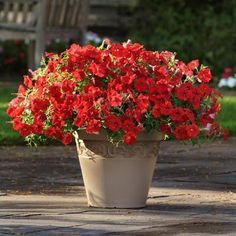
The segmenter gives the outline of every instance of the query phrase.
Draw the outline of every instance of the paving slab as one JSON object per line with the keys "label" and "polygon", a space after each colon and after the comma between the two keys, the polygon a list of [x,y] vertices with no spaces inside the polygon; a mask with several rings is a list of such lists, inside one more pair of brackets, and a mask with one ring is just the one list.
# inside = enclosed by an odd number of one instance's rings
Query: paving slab
{"label": "paving slab", "polygon": [[175,142],[162,142],[149,195],[146,208],[138,209],[102,209],[87,207],[84,188],[75,148],[71,146],[66,147],[60,146],[46,146],[35,149],[22,146],[16,146],[0,147],[0,235],[46,235],[127,235],[176,235],[180,236],[191,235],[223,235],[236,236],[236,138],[232,138],[226,144],[219,141],[210,144],[205,144],[201,147],[186,145]]}

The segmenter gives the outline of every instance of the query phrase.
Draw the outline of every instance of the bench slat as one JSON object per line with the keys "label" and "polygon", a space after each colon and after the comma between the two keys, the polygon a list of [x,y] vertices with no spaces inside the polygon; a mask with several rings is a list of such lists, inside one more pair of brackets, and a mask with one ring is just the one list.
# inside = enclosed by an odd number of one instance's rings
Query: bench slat
{"label": "bench slat", "polygon": [[60,11],[59,22],[58,22],[60,27],[64,26],[65,22],[66,12],[68,8],[69,1],[62,1],[61,4]]}
{"label": "bench slat", "polygon": [[56,12],[57,4],[57,0],[51,0],[50,4],[48,6],[48,11],[49,17],[48,24],[46,25],[50,26],[53,26],[54,22],[54,20]]}
{"label": "bench slat", "polygon": [[10,8],[10,2],[5,2],[3,6],[3,20],[2,18],[3,22],[7,22],[8,20]]}

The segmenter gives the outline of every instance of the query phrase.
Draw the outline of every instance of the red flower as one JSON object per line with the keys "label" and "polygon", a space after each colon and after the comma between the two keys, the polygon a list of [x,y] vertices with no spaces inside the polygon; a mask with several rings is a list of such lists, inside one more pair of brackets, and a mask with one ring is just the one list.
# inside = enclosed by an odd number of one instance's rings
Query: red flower
{"label": "red flower", "polygon": [[101,127],[101,122],[99,120],[93,119],[91,121],[90,119],[87,123],[86,132],[89,133],[98,133]]}
{"label": "red flower", "polygon": [[190,139],[191,139],[197,136],[199,133],[200,132],[199,128],[196,124],[192,124],[187,126],[186,127],[189,140]]}
{"label": "red flower", "polygon": [[161,116],[161,107],[160,106],[156,104],[156,105],[153,106],[151,113],[152,113],[153,117],[158,118]]}
{"label": "red flower", "polygon": [[35,88],[38,88],[43,89],[47,82],[46,80],[46,76],[38,76],[36,81],[35,82]]}
{"label": "red flower", "polygon": [[18,94],[24,95],[26,91],[25,87],[22,85],[20,85],[18,89]]}
{"label": "red flower", "polygon": [[54,137],[55,133],[56,133],[55,128],[51,127],[50,127],[46,129],[45,135],[49,138],[50,138]]}
{"label": "red flower", "polygon": [[13,129],[16,130],[20,130],[22,128],[23,124],[20,118],[18,117],[17,117],[13,119]]}
{"label": "red flower", "polygon": [[7,112],[8,115],[13,118],[19,116],[23,113],[24,109],[24,107],[19,105],[21,104],[20,103],[24,100],[21,99],[23,98],[17,97],[13,99],[9,102]]}
{"label": "red flower", "polygon": [[98,65],[95,63],[91,63],[88,67],[88,71],[93,74],[99,77],[104,77],[106,73],[106,71],[105,67],[101,66],[102,65]]}
{"label": "red flower", "polygon": [[141,113],[142,114],[146,112],[149,106],[149,97],[145,95],[141,94],[137,97],[136,101],[137,105],[137,106]]}
{"label": "red flower", "polygon": [[194,60],[190,61],[187,65],[187,67],[191,70],[192,70],[196,69],[199,65],[199,60]]}
{"label": "red flower", "polygon": [[135,80],[136,76],[136,75],[131,73],[127,73],[127,75],[123,76],[120,77],[122,83],[126,84],[130,84]]}
{"label": "red flower", "polygon": [[67,134],[63,135],[62,140],[61,140],[64,145],[68,145],[70,142],[71,144],[72,138],[73,137],[71,133],[65,133]]}
{"label": "red flower", "polygon": [[136,143],[136,137],[134,133],[132,132],[128,132],[126,133],[125,134],[123,140],[125,144],[131,145]]}
{"label": "red flower", "polygon": [[176,128],[175,127],[174,134],[175,138],[179,140],[181,140],[188,139],[188,135],[186,127],[187,126],[181,125],[179,126]]}
{"label": "red flower", "polygon": [[51,100],[55,100],[57,102],[63,102],[63,99],[60,86],[58,85],[53,85],[49,87],[49,95]]}
{"label": "red flower", "polygon": [[212,78],[211,72],[210,69],[206,68],[202,68],[198,73],[198,80],[199,82],[208,83]]}
{"label": "red flower", "polygon": [[134,87],[136,91],[142,93],[140,92],[144,92],[148,91],[149,88],[147,79],[143,77],[140,78],[139,77],[136,81],[135,79],[134,86]]}
{"label": "red flower", "polygon": [[76,113],[80,113],[82,114],[86,113],[91,105],[90,102],[86,100],[87,99],[83,97],[79,97],[77,100],[77,102],[76,100],[74,104],[75,110],[78,112]]}
{"label": "red flower", "polygon": [[75,88],[75,83],[73,81],[69,80],[64,80],[62,83],[62,88],[65,93],[71,93],[72,94]]}
{"label": "red flower", "polygon": [[155,69],[155,75],[158,81],[159,80],[164,80],[168,78],[168,71],[166,67],[162,66],[157,66]]}
{"label": "red flower", "polygon": [[185,116],[188,117],[186,118],[192,122],[190,123],[195,123],[195,120],[193,112],[189,109],[187,109],[189,108],[185,109]]}
{"label": "red flower", "polygon": [[178,108],[175,108],[171,111],[170,115],[172,120],[175,122],[182,122],[184,118],[185,114],[185,113],[182,107],[176,107]]}
{"label": "red flower", "polygon": [[190,125],[186,125],[188,126],[182,125],[178,126],[174,131],[174,135],[176,138],[177,139],[182,140],[187,139],[191,139],[197,136],[199,133],[200,132],[198,126],[196,124],[192,124]]}
{"label": "red flower", "polygon": [[91,95],[95,98],[99,97],[103,94],[102,93],[99,87],[95,87],[95,86],[90,85],[85,87],[85,92],[90,95]]}
{"label": "red flower", "polygon": [[18,129],[20,133],[20,135],[24,137],[29,135],[32,134],[32,127],[30,125],[22,123],[20,128]]}
{"label": "red flower", "polygon": [[200,109],[201,99],[199,96],[191,96],[190,101],[194,109],[196,110]]}
{"label": "red flower", "polygon": [[223,132],[223,140],[226,141],[228,140],[229,132],[227,129],[224,129]]}
{"label": "red flower", "polygon": [[181,80],[183,76],[183,74],[178,70],[176,71],[175,72],[173,76],[172,74],[172,77],[170,81],[170,84],[175,86],[178,85]]}
{"label": "red flower", "polygon": [[107,95],[107,98],[109,102],[112,107],[116,107],[121,106],[122,102],[122,98],[119,93],[114,90],[110,90]]}
{"label": "red flower", "polygon": [[79,114],[78,114],[74,120],[74,125],[78,127],[82,127],[85,121],[85,120],[84,116],[83,116]]}
{"label": "red flower", "polygon": [[35,123],[34,124],[33,123],[31,127],[32,129],[32,133],[37,134],[42,134],[43,132],[43,124]]}
{"label": "red flower", "polygon": [[193,74],[192,70],[190,69],[189,68],[184,62],[180,61],[178,63],[178,68],[182,74],[189,76],[192,76]]}
{"label": "red flower", "polygon": [[169,135],[171,134],[171,128],[169,124],[161,123],[159,126],[159,130],[163,133]]}
{"label": "red flower", "polygon": [[33,88],[32,80],[28,77],[30,76],[25,75],[24,77],[23,75],[24,81],[24,85],[28,87],[29,88]]}
{"label": "red flower", "polygon": [[57,61],[49,61],[47,67],[47,72],[50,73],[55,73],[56,71],[56,67],[58,63]]}
{"label": "red flower", "polygon": [[170,114],[171,113],[173,108],[172,104],[168,101],[164,101],[166,102],[161,106],[161,110],[160,111],[162,115],[166,115],[166,116]]}
{"label": "red flower", "polygon": [[85,75],[84,71],[80,69],[76,69],[76,70],[72,72],[72,74],[76,81],[82,81],[83,80]]}
{"label": "red flower", "polygon": [[37,113],[39,111],[43,111],[47,109],[49,105],[49,101],[48,100],[44,100],[36,98],[32,99],[30,102],[30,106],[31,110],[33,113]]}
{"label": "red flower", "polygon": [[54,114],[52,121],[52,125],[58,127],[58,128],[62,128],[64,126],[65,122],[63,119],[61,119],[60,115],[56,114]]}
{"label": "red flower", "polygon": [[40,112],[35,113],[34,116],[34,123],[42,123],[47,119],[46,115],[42,112],[38,111]]}
{"label": "red flower", "polygon": [[212,92],[212,88],[208,86],[210,85],[203,83],[199,86],[199,88],[201,92],[203,97],[205,97],[210,96],[210,95]]}
{"label": "red flower", "polygon": [[188,82],[184,83],[180,86],[181,87],[176,88],[176,94],[178,99],[185,101],[189,100],[190,95],[191,97],[191,92],[193,87],[192,83]]}
{"label": "red flower", "polygon": [[133,119],[125,115],[122,115],[121,118],[121,126],[122,128],[126,133],[131,132],[135,133],[137,135],[140,131],[140,127],[137,127],[135,124]]}
{"label": "red flower", "polygon": [[119,131],[121,127],[121,123],[120,119],[116,116],[112,114],[111,114],[105,117],[105,123],[108,128],[112,131],[115,132]]}
{"label": "red flower", "polygon": [[174,53],[173,52],[165,51],[163,52],[161,52],[159,56],[160,60],[164,62],[166,64],[168,64],[169,61],[174,58]]}

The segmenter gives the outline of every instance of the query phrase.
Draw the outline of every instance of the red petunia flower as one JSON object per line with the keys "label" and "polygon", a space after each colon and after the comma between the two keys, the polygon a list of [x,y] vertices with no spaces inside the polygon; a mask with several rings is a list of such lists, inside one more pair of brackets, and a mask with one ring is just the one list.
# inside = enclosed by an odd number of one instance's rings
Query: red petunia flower
{"label": "red petunia flower", "polygon": [[141,93],[144,92],[148,91],[149,88],[148,81],[146,78],[142,77],[140,79],[139,77],[136,81],[135,79],[134,86],[134,87],[136,91]]}
{"label": "red petunia flower", "polygon": [[125,133],[123,140],[125,144],[132,145],[136,143],[136,137],[135,133],[131,132],[126,132],[128,133]]}
{"label": "red petunia flower", "polygon": [[198,80],[199,82],[208,83],[212,78],[211,72],[210,69],[206,68],[202,68],[198,73]]}
{"label": "red petunia flower", "polygon": [[116,107],[121,106],[122,102],[122,98],[120,94],[114,90],[110,90],[109,92],[108,90],[107,98],[109,102],[112,107]]}
{"label": "red petunia flower", "polygon": [[228,140],[229,132],[227,129],[224,129],[223,134],[223,140],[226,141]]}
{"label": "red petunia flower", "polygon": [[190,139],[191,139],[197,136],[199,133],[200,132],[199,128],[196,124],[192,124],[187,126],[186,127],[189,140]]}
{"label": "red petunia flower", "polygon": [[61,140],[64,145],[68,145],[70,142],[71,144],[72,138],[73,137],[71,133],[67,133],[63,135],[62,140]]}
{"label": "red petunia flower", "polygon": [[182,122],[184,118],[185,114],[184,109],[181,107],[176,107],[178,108],[174,108],[171,112],[170,115],[171,119],[175,122]]}
{"label": "red petunia flower", "polygon": [[121,127],[121,123],[120,119],[116,116],[112,114],[111,114],[105,117],[105,124],[111,131],[115,132],[119,131]]}
{"label": "red petunia flower", "polygon": [[90,119],[87,123],[86,132],[89,133],[98,133],[101,127],[101,122],[99,120],[93,119],[91,121]]}
{"label": "red petunia flower", "polygon": [[29,88],[33,88],[33,84],[31,78],[30,80],[29,76],[25,75],[24,77],[23,75],[24,81],[24,85],[28,87]]}
{"label": "red petunia flower", "polygon": [[199,60],[195,59],[197,60],[193,60],[188,63],[187,66],[190,70],[192,70],[196,69],[199,65]]}

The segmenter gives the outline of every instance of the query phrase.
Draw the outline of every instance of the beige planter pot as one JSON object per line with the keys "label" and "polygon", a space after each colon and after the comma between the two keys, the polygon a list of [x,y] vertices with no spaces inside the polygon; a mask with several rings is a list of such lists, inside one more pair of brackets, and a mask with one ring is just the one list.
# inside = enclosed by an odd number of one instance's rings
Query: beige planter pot
{"label": "beige planter pot", "polygon": [[88,135],[84,133],[79,133],[79,139],[77,139],[77,148],[87,197],[89,206],[109,208],[140,208],[145,206],[149,189],[151,183],[159,148],[159,143],[162,137],[159,133],[147,134],[140,135],[135,145],[120,145],[117,147],[108,142],[105,134],[93,135]]}

